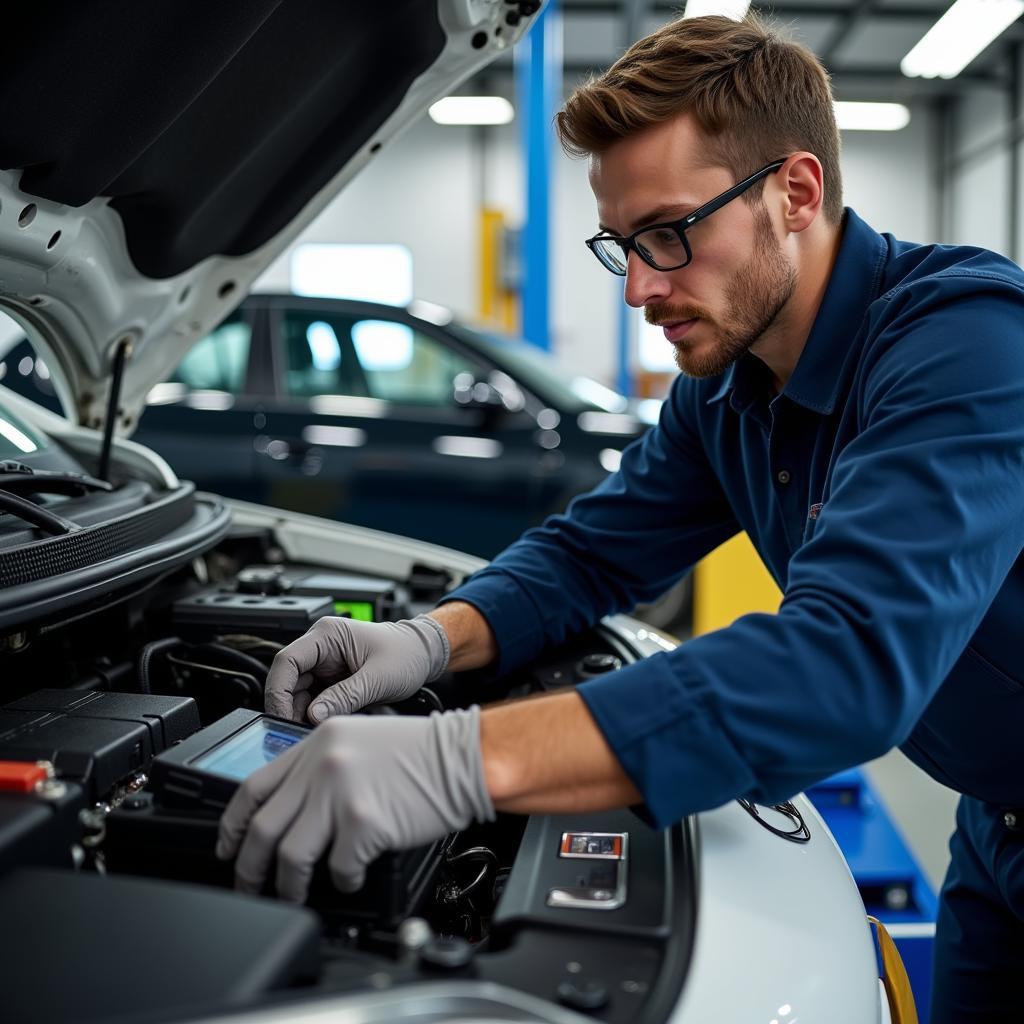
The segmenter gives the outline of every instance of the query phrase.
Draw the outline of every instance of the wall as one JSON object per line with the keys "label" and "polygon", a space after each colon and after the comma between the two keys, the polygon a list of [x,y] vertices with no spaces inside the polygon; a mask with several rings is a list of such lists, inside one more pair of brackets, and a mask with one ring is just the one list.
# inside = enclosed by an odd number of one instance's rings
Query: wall
{"label": "wall", "polygon": [[975,91],[960,98],[953,107],[951,156],[955,164],[950,182],[950,221],[947,241],[982,246],[1010,256],[1010,226],[1008,216],[1010,199],[1009,176],[1010,149],[1003,140],[1009,113],[1008,99],[1004,91],[985,89]]}
{"label": "wall", "polygon": [[911,105],[911,122],[900,132],[845,132],[842,137],[842,167],[844,179],[844,200],[878,231],[891,233],[902,240],[934,241],[937,227],[934,214],[935,196],[934,174],[930,157],[935,127],[931,111],[925,104]]}

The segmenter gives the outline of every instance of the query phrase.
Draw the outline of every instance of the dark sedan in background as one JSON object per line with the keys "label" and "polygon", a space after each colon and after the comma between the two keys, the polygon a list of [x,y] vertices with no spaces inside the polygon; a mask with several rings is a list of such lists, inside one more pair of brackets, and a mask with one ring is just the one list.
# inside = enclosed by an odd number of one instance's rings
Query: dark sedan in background
{"label": "dark sedan in background", "polygon": [[[566,374],[553,359],[525,342],[495,338],[460,327],[443,308],[420,302],[404,308],[345,300],[254,293],[214,331],[191,349],[169,380],[155,387],[133,438],[162,454],[180,476],[221,494],[415,537],[488,558],[617,467],[621,449],[643,432],[656,415],[658,402],[635,405],[591,379]],[[58,409],[48,372],[23,340],[0,352],[3,385]]]}

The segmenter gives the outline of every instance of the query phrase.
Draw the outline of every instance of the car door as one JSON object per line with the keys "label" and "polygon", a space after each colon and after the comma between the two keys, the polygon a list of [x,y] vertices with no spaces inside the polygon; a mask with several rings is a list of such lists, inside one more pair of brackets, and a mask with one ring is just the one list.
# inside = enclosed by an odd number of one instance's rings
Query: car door
{"label": "car door", "polygon": [[256,498],[254,437],[262,424],[264,398],[253,387],[254,328],[259,315],[243,306],[191,348],[168,380],[153,388],[133,439],[143,443],[164,457],[180,477],[194,481],[200,489],[209,489],[228,496],[249,500]]}
{"label": "car door", "polygon": [[[543,450],[537,440],[537,424],[526,408],[508,408],[494,389],[473,388],[487,381],[493,369],[403,311],[371,304],[319,302],[291,298],[274,303],[269,312],[278,394],[268,413],[267,430],[257,444],[258,471],[267,503],[420,538],[484,555],[494,554],[513,539],[534,519],[541,501]],[[455,396],[460,387],[469,400],[460,405]]]}

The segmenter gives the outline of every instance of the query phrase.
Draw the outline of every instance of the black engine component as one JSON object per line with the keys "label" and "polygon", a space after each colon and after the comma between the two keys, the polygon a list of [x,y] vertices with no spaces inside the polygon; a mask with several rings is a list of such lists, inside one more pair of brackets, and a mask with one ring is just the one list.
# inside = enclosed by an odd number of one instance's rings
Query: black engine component
{"label": "black engine component", "polygon": [[[4,1018],[24,1024],[50,1024],[55,1021],[143,1020],[198,1013],[213,1005],[241,1007],[267,993],[315,978],[318,969],[319,925],[315,915],[293,905],[252,899],[211,889],[133,878],[117,878],[46,869],[21,869],[0,878],[0,915],[11,938],[0,962],[0,988],[4,993]],[[102,942],[89,941],[102,921]]]}

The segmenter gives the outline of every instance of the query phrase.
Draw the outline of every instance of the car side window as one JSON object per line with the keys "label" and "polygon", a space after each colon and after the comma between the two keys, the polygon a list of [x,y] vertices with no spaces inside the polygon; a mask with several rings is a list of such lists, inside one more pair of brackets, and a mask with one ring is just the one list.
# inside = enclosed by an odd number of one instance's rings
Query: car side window
{"label": "car side window", "polygon": [[251,340],[251,326],[236,315],[224,322],[194,345],[168,379],[173,384],[183,385],[189,391],[217,390],[236,395],[244,390]]}
{"label": "car side window", "polygon": [[460,375],[468,375],[475,379],[486,377],[486,371],[479,365],[434,338],[400,322],[380,319],[363,319],[352,322],[351,333],[354,349],[366,379],[370,396],[395,403],[434,406],[447,406],[453,403],[453,381]]}
{"label": "car side window", "polygon": [[369,393],[366,379],[356,358],[351,335],[352,320],[348,318],[300,310],[287,310],[281,313],[281,328],[284,351],[284,369],[283,388],[286,395],[297,398],[306,398],[324,394],[366,397]]}
{"label": "car side window", "polygon": [[369,397],[396,403],[415,405],[446,406],[453,402],[453,382],[459,374],[467,373],[478,379],[487,373],[480,366],[435,339],[395,320],[294,310],[283,311],[281,325],[284,344],[284,392],[291,397],[310,397],[327,394]]}

